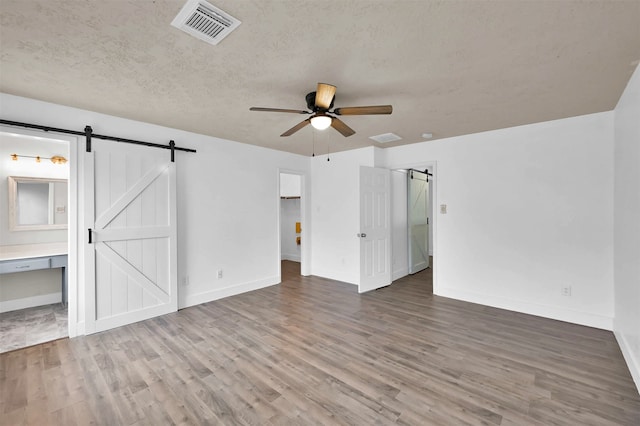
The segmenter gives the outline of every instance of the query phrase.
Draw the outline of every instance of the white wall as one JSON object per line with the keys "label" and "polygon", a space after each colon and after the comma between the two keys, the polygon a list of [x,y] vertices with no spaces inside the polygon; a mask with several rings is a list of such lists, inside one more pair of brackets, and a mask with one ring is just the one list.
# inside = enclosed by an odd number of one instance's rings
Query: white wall
{"label": "white wall", "polygon": [[[179,304],[183,307],[250,290],[279,282],[279,240],[277,221],[279,168],[305,173],[309,171],[309,159],[305,157],[154,125],[4,94],[0,94],[0,113],[4,119],[45,125],[82,131],[85,125],[91,125],[95,133],[104,134],[165,144],[173,138],[178,146],[198,149],[197,154],[177,152],[176,158],[178,175],[178,242]],[[223,278],[217,279],[215,273],[219,269],[223,269]],[[78,239],[82,245],[85,233],[81,233]],[[189,276],[189,286],[184,285],[185,276]],[[80,315],[70,320],[83,321]],[[83,296],[81,287],[78,292],[81,301]]]}
{"label": "white wall", "polygon": [[615,315],[614,330],[637,387],[640,389],[640,67],[637,67],[615,109],[614,192],[614,259]]}
{"label": "white wall", "polygon": [[302,179],[299,175],[283,173],[280,173],[280,197],[299,197],[302,195],[301,188],[301,183]]}
{"label": "white wall", "polygon": [[38,270],[7,274],[0,275],[0,313],[61,302],[61,274],[60,269],[45,269],[43,270]]}
{"label": "white wall", "polygon": [[[278,224],[279,194],[278,188],[279,168],[307,172],[310,160],[306,157],[198,135],[185,133],[174,139],[181,145],[197,149],[197,154],[182,154],[178,161],[178,243],[179,271],[182,278],[188,275],[190,284],[181,294],[181,308],[273,284],[280,282],[279,270],[280,260]],[[218,280],[213,274],[221,268],[224,277]]]}
{"label": "white wall", "polygon": [[[503,308],[608,329],[613,326],[613,151],[613,112],[603,113],[385,149],[387,167],[392,169],[416,166],[437,161],[437,189],[434,205],[447,204],[449,213],[442,216],[436,206],[435,263],[436,282],[434,288],[435,294]],[[572,296],[561,296],[561,286],[572,286]]]}
{"label": "white wall", "polygon": [[312,259],[311,274],[354,284],[360,283],[360,242],[357,236],[359,232],[359,169],[361,165],[372,167],[376,160],[376,150],[371,147],[331,154],[329,162],[326,155],[316,156],[311,159],[312,189],[313,198],[312,205]]}

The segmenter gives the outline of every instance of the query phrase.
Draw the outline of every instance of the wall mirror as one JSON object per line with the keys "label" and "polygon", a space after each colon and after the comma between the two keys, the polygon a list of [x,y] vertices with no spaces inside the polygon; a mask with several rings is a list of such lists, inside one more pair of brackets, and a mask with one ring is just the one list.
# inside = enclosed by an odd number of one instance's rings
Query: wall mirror
{"label": "wall mirror", "polygon": [[68,179],[41,178],[8,176],[9,206],[9,230],[15,231],[66,229],[68,221]]}

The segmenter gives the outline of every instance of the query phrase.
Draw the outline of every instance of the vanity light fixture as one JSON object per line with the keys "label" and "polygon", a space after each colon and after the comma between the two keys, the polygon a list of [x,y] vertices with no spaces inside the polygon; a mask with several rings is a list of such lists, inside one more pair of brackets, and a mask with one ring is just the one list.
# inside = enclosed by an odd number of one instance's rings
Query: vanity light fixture
{"label": "vanity light fixture", "polygon": [[49,157],[32,156],[26,155],[19,155],[14,153],[10,155],[11,159],[14,161],[18,161],[19,156],[20,157],[25,158],[34,158],[37,163],[40,163],[42,159],[46,159],[51,160],[52,163],[60,165],[64,164],[68,161],[65,157],[57,155],[54,156],[49,158]]}

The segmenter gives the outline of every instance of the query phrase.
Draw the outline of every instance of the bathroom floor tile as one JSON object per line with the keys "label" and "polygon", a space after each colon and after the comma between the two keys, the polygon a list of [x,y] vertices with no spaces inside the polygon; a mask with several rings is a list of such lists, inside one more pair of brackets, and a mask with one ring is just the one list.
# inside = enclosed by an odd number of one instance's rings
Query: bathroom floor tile
{"label": "bathroom floor tile", "polygon": [[62,338],[68,336],[68,329],[67,308],[62,306],[59,302],[55,304],[41,306],[3,313],[0,313],[0,353],[6,352],[17,349]]}

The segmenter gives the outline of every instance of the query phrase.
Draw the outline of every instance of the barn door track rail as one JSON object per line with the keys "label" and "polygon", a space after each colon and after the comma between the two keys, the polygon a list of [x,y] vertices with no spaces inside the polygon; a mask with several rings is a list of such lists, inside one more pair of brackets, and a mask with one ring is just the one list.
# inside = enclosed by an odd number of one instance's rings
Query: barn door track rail
{"label": "barn door track rail", "polygon": [[167,145],[112,136],[95,134],[90,126],[86,126],[84,131],[77,131],[33,124],[0,119],[0,124],[41,130],[47,132],[52,132],[75,135],[78,136],[85,136],[86,140],[86,151],[91,153],[91,142],[92,138],[146,146],[156,148],[167,149],[171,151],[171,162],[175,162],[175,151],[191,152],[195,153],[196,149],[178,147],[172,139]]}
{"label": "barn door track rail", "polygon": [[421,173],[422,174],[426,175],[426,182],[429,182],[429,176],[433,176],[433,174],[428,171],[428,169],[423,170],[425,171],[414,169],[408,169],[408,170],[410,173],[410,178],[413,179],[413,172]]}

